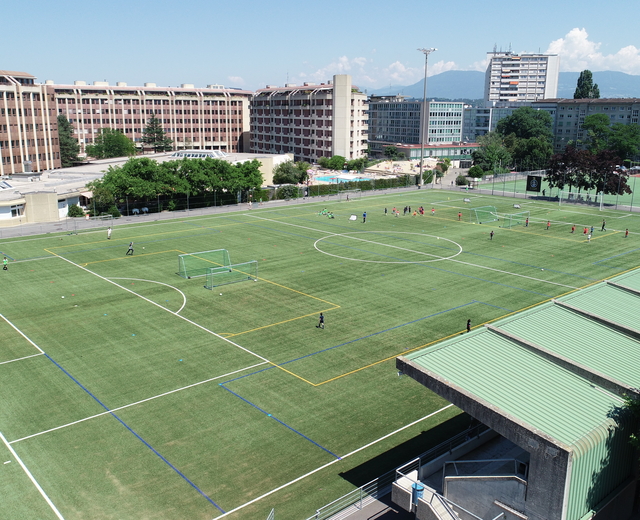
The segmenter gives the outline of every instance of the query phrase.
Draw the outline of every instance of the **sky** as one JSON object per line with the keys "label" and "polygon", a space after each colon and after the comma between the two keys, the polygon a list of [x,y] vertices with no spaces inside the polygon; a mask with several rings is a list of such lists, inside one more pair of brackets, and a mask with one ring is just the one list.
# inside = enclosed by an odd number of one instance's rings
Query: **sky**
{"label": "sky", "polygon": [[135,86],[148,82],[175,87],[185,83],[201,87],[214,84],[254,91],[265,86],[329,81],[334,74],[351,74],[354,85],[372,89],[395,85],[411,85],[424,78],[425,59],[419,48],[437,48],[428,60],[428,76],[451,70],[486,70],[487,53],[494,49],[519,53],[538,52],[559,54],[561,71],[617,71],[640,76],[640,36],[636,24],[640,14],[639,0],[583,0],[579,3],[557,0],[487,4],[478,0],[461,0],[447,3],[422,0],[351,2],[347,0],[275,0],[269,1],[243,0],[191,0],[186,3],[163,0],[68,0],[59,3],[48,0],[26,0],[4,3],[0,70],[27,72],[37,77],[37,81],[53,80],[56,84],[72,84],[74,80],[120,82]]}

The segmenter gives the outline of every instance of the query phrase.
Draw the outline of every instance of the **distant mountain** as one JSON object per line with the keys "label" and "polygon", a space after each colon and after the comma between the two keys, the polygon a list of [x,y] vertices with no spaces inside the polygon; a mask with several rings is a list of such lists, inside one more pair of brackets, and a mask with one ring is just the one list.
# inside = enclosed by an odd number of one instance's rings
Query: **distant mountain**
{"label": "distant mountain", "polygon": [[[484,83],[485,73],[477,71],[449,71],[429,77],[427,82],[428,98],[467,99],[481,99],[484,95]],[[593,80],[599,87],[601,98],[640,98],[640,76],[611,71],[604,71],[600,72],[593,72]],[[394,85],[377,89],[364,89],[370,95],[403,95],[408,97],[422,99],[424,86],[422,80],[412,85],[406,86]],[[558,91],[558,97],[572,99],[580,72],[561,72],[559,76]]]}

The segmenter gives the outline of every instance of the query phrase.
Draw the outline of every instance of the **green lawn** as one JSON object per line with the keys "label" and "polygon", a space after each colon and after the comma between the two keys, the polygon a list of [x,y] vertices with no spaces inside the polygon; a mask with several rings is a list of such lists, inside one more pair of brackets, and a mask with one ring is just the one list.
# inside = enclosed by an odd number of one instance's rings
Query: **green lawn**
{"label": "green lawn", "polygon": [[[275,507],[278,519],[305,520],[320,507],[433,446],[467,425],[468,418],[437,396],[395,370],[395,357],[463,332],[468,318],[474,327],[638,266],[640,216],[610,210],[442,191],[415,191],[358,198],[349,202],[311,202],[115,227],[110,241],[103,229],[74,235],[51,235],[0,240],[0,253],[10,256],[9,270],[0,272],[3,296],[0,305],[0,431],[7,442],[0,442],[0,519],[32,518],[99,519],[167,519],[264,518]],[[257,259],[260,279],[205,290],[203,278],[185,279],[177,276],[179,254],[226,248],[234,264]],[[530,211],[529,227],[500,228],[502,221],[472,224],[470,207],[495,206],[500,214]],[[425,207],[425,216],[402,216],[403,206]],[[581,229],[593,225],[596,230],[589,244]],[[326,329],[317,329],[319,312],[325,313]],[[323,207],[335,213],[335,220],[317,214]],[[130,241],[135,243],[135,255],[124,256]],[[603,217],[607,219],[607,232],[599,231]],[[390,215],[393,206],[401,210],[400,218]]]}

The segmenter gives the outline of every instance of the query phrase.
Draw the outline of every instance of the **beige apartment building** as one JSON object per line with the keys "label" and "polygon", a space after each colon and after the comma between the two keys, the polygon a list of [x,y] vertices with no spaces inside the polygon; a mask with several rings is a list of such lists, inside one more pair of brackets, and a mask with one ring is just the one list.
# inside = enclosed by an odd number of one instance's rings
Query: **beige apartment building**
{"label": "beige apartment building", "polygon": [[275,154],[292,153],[297,161],[316,162],[320,157],[343,156],[347,159],[356,159],[366,155],[367,149],[368,118],[367,114],[368,104],[366,95],[353,85],[349,75],[335,75],[332,81],[320,84],[308,83],[301,85],[287,84],[283,87],[271,86],[256,91],[251,103],[251,151],[255,153],[270,153]]}
{"label": "beige apartment building", "polygon": [[60,167],[60,161],[55,104],[52,94],[43,86],[35,83],[35,77],[25,72],[7,71],[0,70],[0,175],[5,176]]}
{"label": "beige apartment building", "polygon": [[83,81],[75,81],[73,85],[57,85],[47,80],[47,85],[55,97],[57,113],[66,115],[73,127],[83,153],[87,144],[91,144],[102,127],[120,130],[142,149],[141,139],[148,119],[155,115],[160,121],[167,136],[173,140],[174,150],[186,149],[199,150],[218,150],[228,153],[249,152],[249,104],[253,92],[209,84],[206,88],[196,88],[191,84],[183,84],[179,87],[159,87],[154,83],[146,83],[142,86],[129,86],[121,81],[112,86],[108,82],[96,81],[90,85]]}

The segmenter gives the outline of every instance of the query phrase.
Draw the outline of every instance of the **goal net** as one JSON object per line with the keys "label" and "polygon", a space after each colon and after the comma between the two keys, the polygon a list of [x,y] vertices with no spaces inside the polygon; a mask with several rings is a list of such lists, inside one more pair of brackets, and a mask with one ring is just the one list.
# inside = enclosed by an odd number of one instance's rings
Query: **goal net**
{"label": "goal net", "polygon": [[491,222],[500,220],[496,207],[492,206],[486,206],[482,207],[476,208],[471,208],[470,211],[471,221],[479,224]]}
{"label": "goal net", "polygon": [[502,228],[511,228],[518,225],[524,225],[526,221],[530,216],[530,211],[523,211],[525,212],[520,212],[512,214],[508,214],[504,215],[503,220]]}
{"label": "goal net", "polygon": [[218,286],[239,282],[252,280],[257,282],[258,276],[258,262],[255,260],[249,262],[219,267],[211,267],[207,269],[205,288],[210,290]]}
{"label": "goal net", "polygon": [[213,250],[179,255],[179,265],[177,274],[182,277],[189,279],[194,277],[205,276],[210,268],[227,267],[231,265],[229,251],[223,248],[218,250]]}
{"label": "goal net", "polygon": [[357,199],[361,197],[361,189],[350,189],[348,190],[344,190],[339,192],[339,200],[342,201],[352,200]]}

